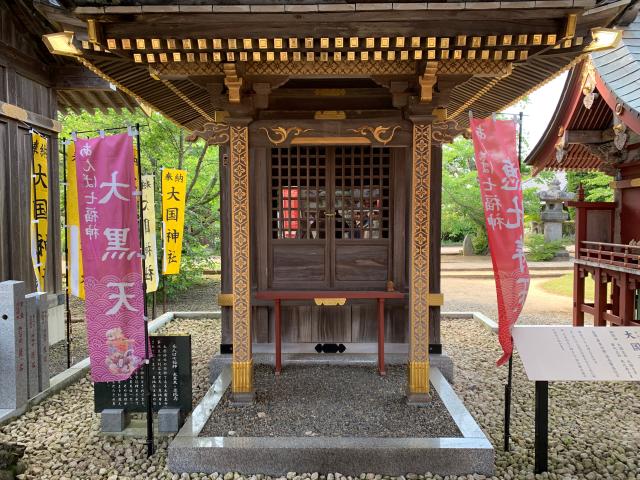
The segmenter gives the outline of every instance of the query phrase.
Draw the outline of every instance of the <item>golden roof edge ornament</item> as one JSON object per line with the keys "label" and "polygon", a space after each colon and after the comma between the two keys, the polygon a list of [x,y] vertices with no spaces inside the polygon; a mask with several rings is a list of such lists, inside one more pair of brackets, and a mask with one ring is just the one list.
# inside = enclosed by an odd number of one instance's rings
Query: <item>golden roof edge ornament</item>
{"label": "golden roof edge ornament", "polygon": [[385,126],[380,125],[376,127],[369,126],[364,126],[353,129],[348,129],[348,131],[359,134],[365,137],[371,136],[376,141],[385,145],[392,141],[395,134],[397,130],[401,128],[401,125]]}
{"label": "golden roof edge ornament", "polygon": [[209,123],[205,123],[202,130],[196,130],[186,138],[187,141],[192,142],[202,139],[206,141],[207,145],[220,145],[228,143],[230,139],[229,125],[222,123],[207,122]]}
{"label": "golden roof edge ornament", "polygon": [[471,138],[471,132],[469,128],[459,127],[458,123],[452,119],[442,121],[437,121],[432,124],[432,138],[435,143],[451,143],[457,136],[461,135],[467,139]]}
{"label": "golden roof edge ornament", "polygon": [[596,74],[595,67],[589,57],[585,64],[582,82],[583,104],[586,109],[591,109],[597,95],[595,92],[596,86]]}
{"label": "golden roof edge ornament", "polygon": [[304,129],[300,127],[296,126],[286,128],[281,126],[279,127],[271,127],[268,129],[265,127],[260,128],[260,130],[265,132],[265,134],[269,140],[272,144],[277,145],[281,144],[287,141],[289,135],[295,137],[311,131],[313,130],[309,128]]}

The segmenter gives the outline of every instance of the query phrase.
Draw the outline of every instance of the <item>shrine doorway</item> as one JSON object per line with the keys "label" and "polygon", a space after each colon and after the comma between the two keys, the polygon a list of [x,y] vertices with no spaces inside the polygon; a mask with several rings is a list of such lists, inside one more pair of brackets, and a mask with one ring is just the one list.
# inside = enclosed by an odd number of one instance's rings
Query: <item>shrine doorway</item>
{"label": "shrine doorway", "polygon": [[382,289],[390,278],[392,234],[393,164],[393,149],[386,147],[358,146],[293,146],[285,148],[271,148],[270,153],[270,177],[271,193],[269,255],[270,270],[269,287],[275,289],[359,289]]}

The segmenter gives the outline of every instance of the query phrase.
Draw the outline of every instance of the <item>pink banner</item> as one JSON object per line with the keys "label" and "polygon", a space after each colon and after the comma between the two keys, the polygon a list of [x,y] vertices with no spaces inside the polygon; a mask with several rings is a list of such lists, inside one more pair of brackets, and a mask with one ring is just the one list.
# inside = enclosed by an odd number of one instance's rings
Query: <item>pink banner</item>
{"label": "pink banner", "polygon": [[529,273],[524,251],[524,217],[523,198],[518,156],[516,150],[516,125],[514,121],[488,119],[471,119],[471,126],[481,195],[484,208],[489,247],[491,254],[496,285],[499,322],[499,340],[504,353],[496,364],[503,365],[513,352],[512,329],[520,314],[527,296],[529,285]]}
{"label": "pink banner", "polygon": [[132,139],[127,133],[103,138],[79,139],[75,143],[77,180],[85,290],[87,331],[92,377],[95,382],[127,380],[142,363],[145,356],[145,334],[142,281],[142,274],[135,188],[135,168]]}

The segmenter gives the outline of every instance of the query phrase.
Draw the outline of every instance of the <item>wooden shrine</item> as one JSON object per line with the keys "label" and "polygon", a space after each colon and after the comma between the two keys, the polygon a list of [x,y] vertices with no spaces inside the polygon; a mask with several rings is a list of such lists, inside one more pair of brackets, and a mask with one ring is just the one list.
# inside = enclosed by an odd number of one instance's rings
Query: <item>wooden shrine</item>
{"label": "wooden shrine", "polygon": [[[640,128],[640,50],[637,39],[640,34],[640,18],[624,24],[619,47],[609,51],[594,53],[574,68],[568,78],[554,117],[547,131],[526,162],[538,170],[599,170],[611,175],[615,198],[613,202],[586,202],[581,188],[577,200],[568,204],[576,209],[573,325],[584,326],[584,313],[593,315],[595,326],[613,325],[640,326],[638,291],[640,284]],[[590,274],[595,281],[594,302],[585,301],[585,279]]]}
{"label": "wooden shrine", "polygon": [[[546,81],[573,66],[593,44],[595,28],[610,27],[626,9],[626,5],[590,0],[482,2],[431,1],[390,3],[331,1],[123,1],[113,6],[101,1],[60,1],[62,8],[40,3],[39,10],[57,21],[60,35],[71,40],[78,62],[140,103],[158,111],[220,149],[222,193],[222,257],[223,352],[232,353],[232,389],[239,402],[253,399],[253,350],[276,343],[276,321],[285,353],[313,351],[329,344],[342,344],[348,351],[375,351],[381,337],[408,350],[408,399],[426,401],[429,388],[429,353],[440,354],[440,212],[442,144],[466,131],[469,109],[477,116],[487,116],[515,102]],[[292,299],[291,291],[308,292]]]}

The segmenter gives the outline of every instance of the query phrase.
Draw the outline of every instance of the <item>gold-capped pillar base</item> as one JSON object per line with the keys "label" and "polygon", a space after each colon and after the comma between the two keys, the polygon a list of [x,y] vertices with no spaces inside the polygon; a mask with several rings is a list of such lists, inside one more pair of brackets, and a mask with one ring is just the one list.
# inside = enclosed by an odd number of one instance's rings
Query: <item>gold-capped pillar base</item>
{"label": "gold-capped pillar base", "polygon": [[429,361],[409,361],[408,365],[409,387],[407,393],[407,403],[416,405],[428,403],[431,399],[431,395],[429,393]]}
{"label": "gold-capped pillar base", "polygon": [[232,373],[232,396],[234,404],[249,404],[253,403],[255,397],[255,393],[253,389],[253,361],[239,362],[233,361],[231,365]]}

